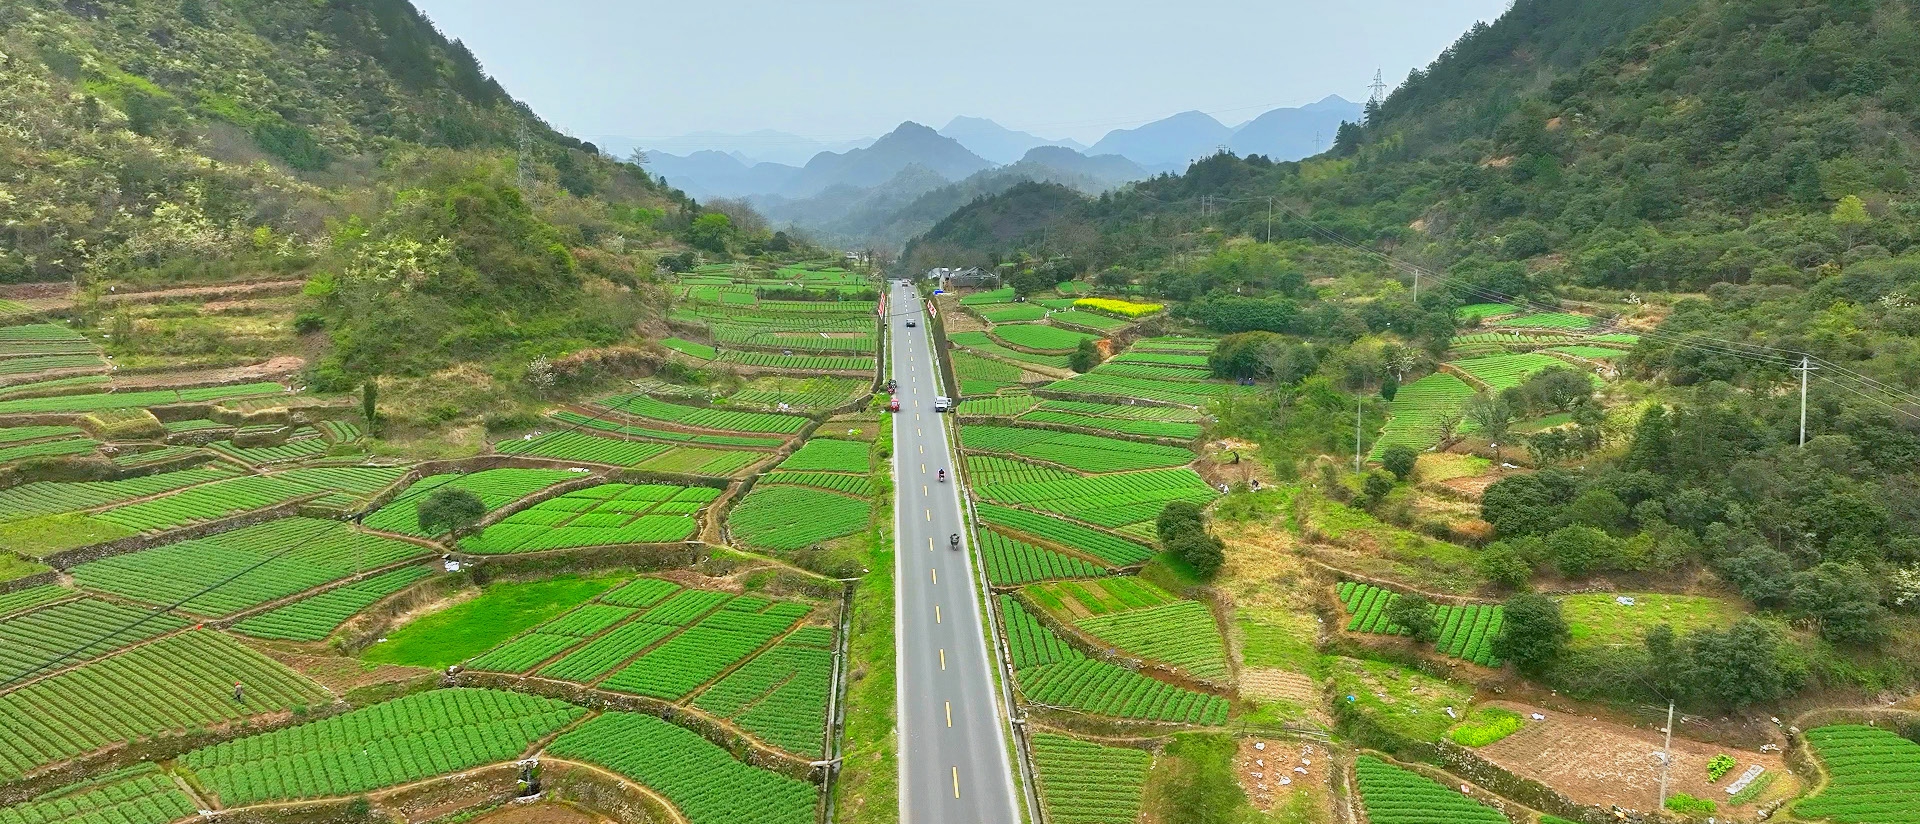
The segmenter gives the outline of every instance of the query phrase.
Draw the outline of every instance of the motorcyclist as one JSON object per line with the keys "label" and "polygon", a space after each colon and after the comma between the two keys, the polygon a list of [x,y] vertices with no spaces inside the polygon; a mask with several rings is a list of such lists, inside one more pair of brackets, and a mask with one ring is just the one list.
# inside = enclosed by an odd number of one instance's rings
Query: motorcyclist
{"label": "motorcyclist", "polygon": [[946,471],[942,469],[938,471],[938,480],[943,483],[946,478]]}
{"label": "motorcyclist", "polygon": [[955,533],[950,536],[950,547],[957,550],[960,539],[959,534]]}

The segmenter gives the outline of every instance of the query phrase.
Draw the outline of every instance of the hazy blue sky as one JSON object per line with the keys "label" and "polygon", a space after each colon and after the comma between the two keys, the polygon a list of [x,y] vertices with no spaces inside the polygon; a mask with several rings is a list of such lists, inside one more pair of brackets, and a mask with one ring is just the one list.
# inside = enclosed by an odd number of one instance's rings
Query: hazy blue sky
{"label": "hazy blue sky", "polygon": [[630,0],[414,0],[445,32],[466,42],[492,74],[554,124],[576,135],[668,136],[696,130],[744,131],[770,127],[822,140],[876,135],[909,118],[938,128],[955,114],[986,116],[1010,127],[1090,142],[1108,131],[1195,108],[1232,125],[1272,107],[1309,103],[1333,92],[1359,102],[1377,66],[1390,86],[1430,61],[1476,20],[1496,18],[1508,0],[1097,0],[957,0],[935,3],[918,0],[726,0],[722,2],[634,2]]}

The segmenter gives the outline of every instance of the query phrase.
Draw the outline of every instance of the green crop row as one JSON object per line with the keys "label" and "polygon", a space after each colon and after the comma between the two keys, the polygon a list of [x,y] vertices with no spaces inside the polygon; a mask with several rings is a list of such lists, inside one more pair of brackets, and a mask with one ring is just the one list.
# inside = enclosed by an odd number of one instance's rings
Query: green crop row
{"label": "green crop row", "polygon": [[0,593],[0,617],[7,616],[68,598],[78,594],[73,591],[53,583],[4,593]]}
{"label": "green crop row", "polygon": [[957,408],[960,415],[972,417],[1013,417],[1031,409],[1041,400],[1023,391],[1011,391],[1000,394],[977,396],[963,392],[967,396]]}
{"label": "green crop row", "polygon": [[985,332],[956,332],[949,335],[949,341],[956,346],[984,354],[988,354],[1007,359],[1058,369],[1068,369],[1068,357],[1064,355],[1049,355],[1029,353],[1003,346]]}
{"label": "green crop row", "polygon": [[719,357],[718,362],[777,369],[807,372],[832,371],[854,371],[873,372],[878,368],[876,358],[868,356],[823,356],[789,355],[741,350],[728,350]]}
{"label": "green crop row", "polygon": [[1920,745],[1888,730],[1860,725],[1832,725],[1807,730],[1806,736],[1816,756],[1823,762],[1831,780],[1821,792],[1794,805],[1793,814],[1800,819],[1824,819],[1845,824],[1920,824]]}
{"label": "green crop row", "polygon": [[[785,442],[786,438],[704,434],[644,427],[622,420],[590,417],[563,410],[553,413],[552,418],[573,428],[586,428],[633,437],[672,442],[722,446],[741,446],[757,448],[776,448]],[[605,463],[618,463],[614,461],[599,461]]]}
{"label": "green crop row", "polygon": [[1215,491],[1192,470],[1181,468],[1084,477],[1029,483],[975,483],[976,488],[983,499],[1006,504],[1017,504],[1066,515],[1085,522],[1112,528],[1156,519],[1167,502],[1178,500],[1205,503],[1215,497]]}
{"label": "green crop row", "polygon": [[717,449],[698,447],[675,447],[635,464],[636,469],[661,472],[719,478],[730,477],[744,469],[768,457],[767,453],[754,451]]}
{"label": "green crop row", "polygon": [[615,712],[604,714],[556,738],[546,751],[553,756],[596,764],[624,776],[662,795],[692,824],[812,824],[819,794],[813,785],[741,763],[724,750],[694,732],[647,715]]}
{"label": "green crop row", "polygon": [[698,531],[697,513],[720,492],[708,487],[684,487],[665,485],[602,484],[552,498],[514,513],[459,542],[462,549],[481,554],[502,554],[590,546],[671,542],[684,540]]}
{"label": "green crop row", "polygon": [[172,777],[150,762],[143,762],[132,767],[43,794],[25,802],[0,809],[0,824],[162,824],[191,818],[198,807]]}
{"label": "green crop row", "polygon": [[1587,316],[1569,313],[1536,313],[1494,320],[1490,325],[1500,327],[1567,329],[1586,329],[1593,323],[1593,319]]}
{"label": "green crop row", "polygon": [[606,679],[601,685],[605,689],[671,700],[679,700],[790,629],[798,618],[789,612],[749,613],[722,609],[709,615],[698,623],[637,658],[630,664]]}
{"label": "green crop row", "polygon": [[970,305],[970,311],[992,324],[1043,320],[1047,313],[1047,309],[1036,303],[995,303]]}
{"label": "green crop row", "polygon": [[1111,377],[1145,379],[1185,384],[1200,383],[1212,379],[1211,371],[1204,367],[1192,367],[1108,362],[1096,368],[1095,373],[1103,377]]}
{"label": "green crop row", "polygon": [[1498,666],[1501,662],[1492,653],[1493,640],[1501,633],[1504,621],[1504,608],[1499,605],[1472,605],[1464,606],[1440,605],[1435,608],[1436,648],[1444,654],[1486,666]]}
{"label": "green crop row", "polygon": [[45,413],[79,413],[105,410],[126,409],[284,394],[288,389],[277,383],[254,383],[250,384],[173,390],[160,390],[77,395],[67,395],[0,401],[0,414]]}
{"label": "green crop row", "polygon": [[1084,340],[1097,340],[1098,336],[1043,324],[1024,323],[994,326],[989,335],[1005,345],[1048,353],[1062,353],[1071,352]]}
{"label": "green crop row", "polygon": [[1036,734],[1031,738],[1030,747],[1047,820],[1059,824],[1132,824],[1139,818],[1144,786],[1152,760],[1151,752],[1128,747],[1110,747],[1053,734]]}
{"label": "green crop row", "polygon": [[578,473],[560,470],[513,468],[500,468],[465,474],[442,474],[425,477],[410,486],[389,503],[364,518],[363,523],[371,529],[423,537],[432,537],[419,525],[418,508],[432,492],[441,488],[458,489],[473,493],[482,501],[489,512],[554,485],[580,477]]}
{"label": "green crop row", "polygon": [[1181,600],[1146,608],[1081,619],[1076,626],[1103,641],[1134,655],[1163,662],[1180,668],[1197,677],[1223,679],[1229,675],[1224,641],[1210,610],[1198,601]]}
{"label": "green crop row", "polygon": [[563,430],[536,436],[530,439],[504,441],[495,446],[499,453],[623,466],[631,466],[668,451],[670,447],[665,444],[600,437],[570,430]]}
{"label": "green crop row", "polygon": [[1506,824],[1508,818],[1493,809],[1431,779],[1389,764],[1373,756],[1363,755],[1357,759],[1356,770],[1360,794],[1370,821],[1374,824],[1430,824],[1435,821],[1450,824]]}
{"label": "green crop row", "polygon": [[737,411],[686,406],[663,402],[641,394],[612,395],[599,401],[599,405],[639,418],[664,421],[682,426],[704,429],[762,433],[793,434],[805,426],[809,419],[799,416]]}
{"label": "green crop row", "polygon": [[728,513],[727,522],[734,537],[748,547],[772,550],[796,550],[854,533],[866,527],[870,519],[870,501],[808,487],[770,484],[758,485]]}
{"label": "green crop row", "polygon": [[1427,449],[1440,441],[1442,420],[1451,416],[1458,422],[1464,402],[1475,393],[1472,387],[1453,375],[1442,372],[1435,372],[1400,387],[1391,404],[1391,416],[1372,448],[1376,457],[1389,446],[1402,445],[1417,449]]}
{"label": "green crop row", "polygon": [[798,472],[777,471],[768,473],[760,483],[809,486],[821,488],[869,499],[874,493],[873,483],[867,475],[862,475],[822,472]]}
{"label": "green crop row", "polygon": [[1155,552],[1140,544],[1046,515],[984,503],[977,505],[978,515],[983,521],[1104,560],[1116,566],[1128,566],[1144,562],[1152,558]]}
{"label": "green crop row", "polygon": [[1041,410],[1094,417],[1134,420],[1198,423],[1204,416],[1199,411],[1181,407],[1099,403],[1082,401],[1048,400],[1040,405]]}
{"label": "green crop row", "polygon": [[553,699],[496,690],[453,688],[418,693],[303,725],[226,742],[188,752],[181,760],[200,784],[227,807],[274,801],[351,795],[518,758],[533,743],[578,719],[586,710]]}
{"label": "green crop row", "polygon": [[12,520],[48,514],[88,509],[233,477],[240,471],[222,464],[115,481],[61,482],[34,482],[0,491],[0,520]]}
{"label": "green crop row", "polygon": [[1019,383],[1023,371],[1020,367],[985,358],[966,351],[956,351],[949,354],[949,359],[956,377],[960,382],[962,395],[991,395]]}
{"label": "green crop row", "polygon": [[1451,365],[1481,381],[1496,391],[1517,387],[1531,374],[1553,367],[1570,368],[1566,362],[1548,355],[1536,353],[1521,353],[1496,355],[1453,361]]}
{"label": "green crop row", "polygon": [[[194,631],[152,642],[24,686],[0,696],[0,725],[8,734],[0,737],[0,778],[14,780],[31,771],[116,744],[164,733],[182,732],[322,703],[330,698],[324,689],[273,660],[215,632]],[[240,701],[232,695],[237,682],[244,687]]]}
{"label": "green crop row", "polygon": [[1053,579],[1099,577],[1107,574],[1106,569],[1079,558],[1032,545],[993,531],[980,532],[980,549],[990,582],[997,586],[1008,586]]}
{"label": "green crop row", "polygon": [[420,545],[358,531],[344,522],[292,517],[81,564],[70,570],[74,580],[80,586],[154,604],[173,604],[190,613],[214,616],[227,615],[359,573],[430,553]]}
{"label": "green crop row", "polygon": [[238,447],[231,441],[221,441],[208,444],[209,448],[250,465],[259,465],[303,460],[326,455],[333,444],[315,432],[313,436],[289,440],[280,446]]}
{"label": "green crop row", "polygon": [[819,438],[814,438],[809,440],[798,450],[777,465],[780,470],[866,473],[870,470],[869,447],[865,442]]}
{"label": "green crop row", "polygon": [[1083,477],[1078,474],[1055,468],[997,456],[976,454],[963,454],[963,458],[971,475],[971,482],[976,488],[999,483],[1034,483],[1046,481],[1068,480]]}
{"label": "green crop row", "polygon": [[731,720],[758,738],[787,751],[815,758],[823,755],[828,697],[835,657],[829,650],[783,641],[726,676],[701,693],[692,706]]}
{"label": "green crop row", "polygon": [[1132,420],[1113,418],[1085,416],[1072,413],[1043,409],[1029,412],[1019,417],[1021,421],[1079,427],[1149,437],[1175,439],[1189,441],[1199,438],[1201,428],[1198,424],[1179,422]]}
{"label": "green crop row", "polygon": [[1400,597],[1398,593],[1377,586],[1342,581],[1338,588],[1339,596],[1351,617],[1346,626],[1347,631],[1366,633],[1395,634],[1407,634],[1407,629],[1386,619],[1388,608]]}
{"label": "green crop row", "polygon": [[1180,466],[1194,461],[1195,454],[1187,448],[1120,440],[1091,435],[1042,429],[983,425],[964,426],[961,435],[964,447],[969,450],[1002,453],[1044,461],[1086,472],[1107,472]]}
{"label": "green crop row", "polygon": [[233,627],[236,632],[258,638],[300,641],[318,641],[324,639],[349,618],[382,599],[430,575],[431,568],[424,566],[410,566],[388,572],[317,594],[246,619]]}
{"label": "green crop row", "polygon": [[1235,388],[1230,384],[1215,382],[1172,382],[1102,373],[1098,369],[1089,373],[1054,382],[1044,387],[1048,391],[1075,396],[1099,398],[1135,398],[1199,408],[1233,392]]}
{"label": "green crop row", "polygon": [[104,369],[107,363],[99,354],[83,354],[51,355],[35,355],[0,359],[0,375],[22,375],[55,370],[95,368]]}
{"label": "green crop row", "polygon": [[149,616],[150,610],[89,598],[70,600],[0,621],[0,681],[7,681],[29,675],[61,668],[107,654],[113,651],[187,626],[187,622],[173,615]]}
{"label": "green crop row", "polygon": [[7,447],[0,447],[0,463],[4,463],[33,458],[48,458],[69,455],[90,454],[97,450],[100,443],[90,438],[80,437],[36,442]]}

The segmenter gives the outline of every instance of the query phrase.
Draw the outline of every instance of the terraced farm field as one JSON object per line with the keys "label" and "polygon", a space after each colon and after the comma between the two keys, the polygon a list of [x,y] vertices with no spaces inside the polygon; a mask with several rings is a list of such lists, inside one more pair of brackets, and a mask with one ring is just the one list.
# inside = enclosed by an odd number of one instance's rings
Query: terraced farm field
{"label": "terraced farm field", "polygon": [[1359,791],[1369,818],[1375,824],[1427,824],[1438,821],[1462,824],[1505,824],[1509,819],[1493,809],[1421,775],[1396,767],[1370,755],[1361,755],[1356,763]]}
{"label": "terraced farm field", "polygon": [[252,637],[296,641],[322,641],[337,628],[356,614],[381,600],[431,575],[432,570],[425,566],[408,566],[336,587],[246,619],[233,626],[235,631]]}
{"label": "terraced farm field", "polygon": [[228,615],[362,572],[429,554],[433,551],[420,545],[358,531],[343,522],[293,517],[81,564],[70,571],[78,586],[158,605],[175,605],[189,613],[211,616]]}
{"label": "terraced farm field", "polygon": [[1122,718],[1210,725],[1224,723],[1229,711],[1225,699],[1175,687],[1103,661],[1086,658],[1040,624],[1012,596],[1002,596],[1001,608],[1019,689],[1030,702]]}
{"label": "terraced farm field", "polygon": [[1570,368],[1566,362],[1550,356],[1536,353],[1496,355],[1452,361],[1451,365],[1485,383],[1495,392],[1518,386],[1534,373],[1553,367]]}
{"label": "terraced farm field", "polygon": [[869,469],[869,446],[863,442],[820,438],[816,437],[808,440],[802,447],[777,465],[780,470],[866,473]]}
{"label": "terraced farm field", "polygon": [[392,501],[366,517],[363,522],[368,529],[432,538],[419,526],[418,507],[433,491],[442,487],[465,490],[479,496],[489,512],[556,484],[579,478],[579,474],[563,470],[500,468],[465,474],[442,474],[425,477],[411,485]]}
{"label": "terraced farm field", "polygon": [[954,351],[948,356],[963,396],[990,395],[1018,385],[1022,374],[1020,367],[978,356],[966,351]]}
{"label": "terraced farm field", "polygon": [[1145,562],[1153,557],[1152,549],[1135,542],[1050,516],[982,502],[977,508],[980,518],[987,523],[1029,536],[1118,566],[1128,566]]}
{"label": "terraced farm field", "polygon": [[1081,558],[1036,546],[992,530],[985,530],[979,533],[981,554],[990,582],[996,586],[1010,586],[1038,581],[1068,578],[1090,578],[1107,575],[1106,569]]}
{"label": "terraced farm field", "polygon": [[1038,429],[983,425],[968,425],[962,431],[963,448],[972,451],[1000,453],[1043,461],[1086,472],[1108,472],[1181,466],[1193,461],[1196,455],[1190,450],[1180,447],[1120,440],[1098,436]]}
{"label": "terraced farm field", "polygon": [[[0,682],[7,682],[77,664],[154,637],[187,627],[187,621],[172,615],[149,616],[149,610],[92,598],[67,600],[0,620]],[[54,588],[55,594],[64,595],[67,591]]]}
{"label": "terraced farm field", "polygon": [[1585,329],[1592,325],[1593,319],[1587,316],[1568,313],[1535,313],[1497,319],[1491,322],[1491,326],[1506,327],[1564,329]]}
{"label": "terraced farm field", "polygon": [[834,663],[832,631],[820,626],[799,630],[704,690],[693,702],[694,707],[731,720],[760,739],[791,752],[817,758],[822,754],[825,740],[826,713]]}
{"label": "terraced farm field", "polygon": [[1216,497],[1216,491],[1190,469],[1177,469],[1130,472],[1027,483],[976,483],[976,489],[983,499],[1011,505],[1021,505],[1057,513],[1088,523],[1113,528],[1154,520],[1168,501],[1181,500],[1204,503]]}
{"label": "terraced farm field", "polygon": [[733,536],[749,547],[774,551],[800,549],[855,533],[866,527],[869,521],[871,505],[868,500],[821,490],[813,487],[759,484],[728,513],[727,522]]}
{"label": "terraced farm field", "polygon": [[1000,359],[1033,364],[1054,369],[1064,370],[1068,368],[1068,359],[1066,355],[1039,354],[1020,351],[1003,345],[984,332],[955,332],[948,336],[949,341],[956,346],[985,355],[991,355]]}
{"label": "terraced farm field", "polygon": [[[0,779],[13,780],[32,770],[125,742],[290,710],[296,706],[316,706],[331,699],[324,689],[280,664],[215,632],[193,631],[148,643],[0,694],[0,725],[10,732],[0,747]],[[243,701],[233,699],[233,683],[246,685]],[[47,707],[62,707],[62,713],[48,713]],[[164,683],[165,691],[151,688]]]}
{"label": "terraced farm field", "polygon": [[1198,424],[1172,421],[1141,420],[1122,418],[1088,416],[1070,412],[1058,411],[1043,408],[1021,415],[1018,420],[1026,422],[1099,430],[1119,434],[1185,441],[1192,441],[1199,437],[1201,428]]}
{"label": "terraced farm field", "polygon": [[814,821],[817,791],[813,785],[744,764],[696,733],[650,716],[619,712],[605,714],[561,735],[546,749],[551,756],[600,765],[660,793],[692,824],[809,824]]}
{"label": "terraced farm field", "polygon": [[418,693],[311,723],[193,750],[180,759],[199,784],[229,807],[263,802],[352,795],[490,764],[515,761],[534,742],[585,715],[584,709],[552,699],[496,690],[452,688]]}
{"label": "terraced farm field", "polygon": [[548,499],[511,515],[460,541],[461,549],[478,554],[507,554],[591,546],[671,542],[689,539],[699,530],[698,513],[721,492],[711,487],[684,487],[658,484],[636,485],[613,483],[590,487]]}
{"label": "terraced farm field", "polygon": [[658,646],[650,649],[601,683],[603,689],[675,701],[684,698],[738,662],[743,661],[792,628],[808,610],[804,606],[787,602],[767,606],[764,612],[722,607]]}
{"label": "terraced farm field", "polygon": [[613,395],[598,401],[599,405],[636,418],[660,421],[688,428],[725,431],[790,435],[802,429],[809,420],[800,416],[738,411],[716,408],[703,408],[669,403],[638,394]]}
{"label": "terraced farm field", "polygon": [[576,431],[562,430],[537,436],[531,439],[505,441],[496,445],[496,450],[503,454],[550,458],[620,466],[632,466],[668,451],[672,447],[662,443],[619,439],[588,434]]}
{"label": "terraced farm field", "polygon": [[1105,746],[1054,734],[1035,734],[1031,740],[1032,757],[1047,820],[1067,824],[1131,824],[1139,818],[1144,787],[1152,761],[1152,754],[1142,749]]}
{"label": "terraced farm field", "polygon": [[1845,824],[1915,824],[1920,821],[1920,808],[1913,800],[1920,797],[1920,745],[1887,730],[1859,725],[1832,725],[1807,730],[1806,737],[1831,776],[1831,783],[1819,793],[1792,806],[1795,816],[1805,819],[1822,819]]}
{"label": "terraced farm field", "polygon": [[1472,387],[1451,374],[1437,372],[1418,379],[1401,387],[1391,404],[1392,414],[1372,448],[1375,459],[1389,446],[1402,445],[1424,450],[1439,443],[1442,418],[1459,415],[1466,400],[1474,394]]}
{"label": "terraced farm field", "polygon": [[1229,676],[1224,640],[1209,608],[1200,602],[1182,600],[1140,609],[1081,619],[1074,625],[1095,637],[1131,654],[1167,663],[1200,678],[1225,679]]}
{"label": "terraced farm field", "polygon": [[1097,368],[1092,372],[1058,381],[1042,387],[1048,393],[1095,399],[1135,398],[1200,408],[1235,391],[1235,386],[1222,382],[1182,382],[1123,376],[1103,372]]}

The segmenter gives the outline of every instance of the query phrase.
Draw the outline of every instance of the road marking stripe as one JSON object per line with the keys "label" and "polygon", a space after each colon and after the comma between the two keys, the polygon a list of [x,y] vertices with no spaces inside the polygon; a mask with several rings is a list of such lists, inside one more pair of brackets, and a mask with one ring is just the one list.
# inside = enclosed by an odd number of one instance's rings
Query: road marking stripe
{"label": "road marking stripe", "polygon": [[926,518],[930,523],[931,517],[930,508],[926,510]]}
{"label": "road marking stripe", "polygon": [[951,705],[950,701],[945,703],[947,727],[952,728],[952,717]]}
{"label": "road marking stripe", "polygon": [[941,616],[941,610],[939,605],[935,605],[936,623],[942,623]]}
{"label": "road marking stripe", "polygon": [[937,568],[931,569],[931,577],[933,583],[937,584]]}
{"label": "road marking stripe", "polygon": [[946,668],[946,659],[943,647],[939,652],[939,656],[941,664],[941,668],[944,672]]}
{"label": "road marking stripe", "polygon": [[960,789],[957,771],[957,765],[952,768],[954,796],[956,799],[960,798]]}

